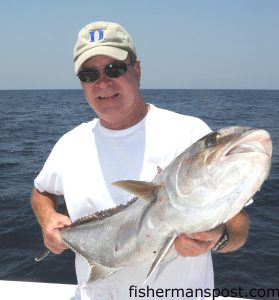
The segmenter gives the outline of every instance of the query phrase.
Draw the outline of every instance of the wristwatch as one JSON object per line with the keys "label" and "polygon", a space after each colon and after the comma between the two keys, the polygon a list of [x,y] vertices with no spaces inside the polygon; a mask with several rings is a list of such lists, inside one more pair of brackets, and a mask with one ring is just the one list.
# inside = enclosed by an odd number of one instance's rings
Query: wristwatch
{"label": "wristwatch", "polygon": [[220,238],[218,242],[217,241],[216,245],[211,249],[217,252],[220,252],[229,242],[229,235],[226,227],[224,224],[225,228],[223,235]]}

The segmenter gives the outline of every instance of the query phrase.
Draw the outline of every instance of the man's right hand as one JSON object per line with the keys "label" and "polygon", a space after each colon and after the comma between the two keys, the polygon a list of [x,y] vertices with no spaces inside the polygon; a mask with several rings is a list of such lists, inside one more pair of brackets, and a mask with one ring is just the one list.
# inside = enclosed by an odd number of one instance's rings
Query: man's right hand
{"label": "man's right hand", "polygon": [[68,226],[72,223],[69,217],[56,211],[58,204],[58,196],[50,193],[44,192],[43,193],[34,188],[32,192],[31,203],[33,210],[42,229],[43,236],[45,245],[48,249],[54,253],[59,254],[67,248],[65,244],[63,243],[60,232],[61,229]]}
{"label": "man's right hand", "polygon": [[59,213],[55,212],[51,213],[53,214],[50,214],[48,223],[42,229],[44,239],[44,243],[46,247],[52,251],[53,253],[58,254],[62,253],[65,249],[67,249],[66,245],[63,243],[60,232],[61,229],[68,226],[72,223],[69,217]]}

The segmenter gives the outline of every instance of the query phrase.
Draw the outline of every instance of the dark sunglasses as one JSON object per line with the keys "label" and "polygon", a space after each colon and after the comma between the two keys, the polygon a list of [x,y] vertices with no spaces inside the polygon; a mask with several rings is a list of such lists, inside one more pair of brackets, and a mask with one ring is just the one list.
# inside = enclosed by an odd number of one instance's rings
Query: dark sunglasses
{"label": "dark sunglasses", "polygon": [[127,71],[128,67],[128,65],[132,65],[134,63],[127,64],[124,62],[116,62],[107,65],[103,68],[85,68],[78,72],[77,76],[79,77],[80,81],[87,83],[91,83],[95,81],[99,78],[100,74],[100,71],[103,70],[106,75],[111,78],[117,78],[124,75]]}

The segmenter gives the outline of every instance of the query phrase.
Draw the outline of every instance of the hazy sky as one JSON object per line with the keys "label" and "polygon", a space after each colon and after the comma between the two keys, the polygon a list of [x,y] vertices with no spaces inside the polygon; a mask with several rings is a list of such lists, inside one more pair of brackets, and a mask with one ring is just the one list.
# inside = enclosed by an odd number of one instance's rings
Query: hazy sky
{"label": "hazy sky", "polygon": [[142,64],[142,88],[202,88],[279,89],[279,0],[141,0],[137,1],[125,0],[105,0],[101,1],[87,0],[16,0],[2,1],[0,11],[0,36],[1,40],[0,73],[0,89],[47,89],[80,88],[79,82],[73,72],[72,53],[79,29],[88,23],[101,20],[118,22],[126,28],[134,39],[139,57]]}

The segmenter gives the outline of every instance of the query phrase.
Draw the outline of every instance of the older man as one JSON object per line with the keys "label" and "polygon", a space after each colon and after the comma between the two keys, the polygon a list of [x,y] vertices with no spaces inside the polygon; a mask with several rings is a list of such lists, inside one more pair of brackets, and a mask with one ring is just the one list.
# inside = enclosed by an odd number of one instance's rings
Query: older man
{"label": "older man", "polygon": [[[94,22],[81,29],[74,51],[75,71],[80,80],[86,100],[99,117],[87,123],[83,123],[64,135],[53,148],[42,170],[36,179],[32,195],[32,206],[42,230],[45,244],[51,251],[58,254],[66,249],[60,237],[60,229],[80,217],[90,213],[110,208],[127,202],[132,196],[110,184],[121,179],[150,180],[156,175],[158,166],[164,168],[182,151],[211,130],[201,119],[172,112],[145,103],[140,91],[141,68],[132,39],[126,30],[120,24],[105,22]],[[220,252],[227,252],[237,249],[246,242],[248,227],[248,218],[243,211],[228,222],[208,232],[197,233],[190,237],[183,234],[177,237],[173,246],[180,255],[176,258],[160,266],[165,270],[151,277],[148,288],[153,290],[164,289],[212,289],[214,280],[211,253],[212,248]],[[139,265],[126,268],[86,288],[77,287],[76,299],[129,299],[139,297],[149,299],[147,293],[139,293],[139,289],[149,269],[149,265]],[[88,267],[83,259],[77,255],[76,260],[76,271],[79,284],[86,280],[88,273]],[[60,214],[56,210],[58,197],[63,194],[70,217]],[[193,293],[193,299],[203,298]],[[151,295],[153,300],[157,296]]]}

